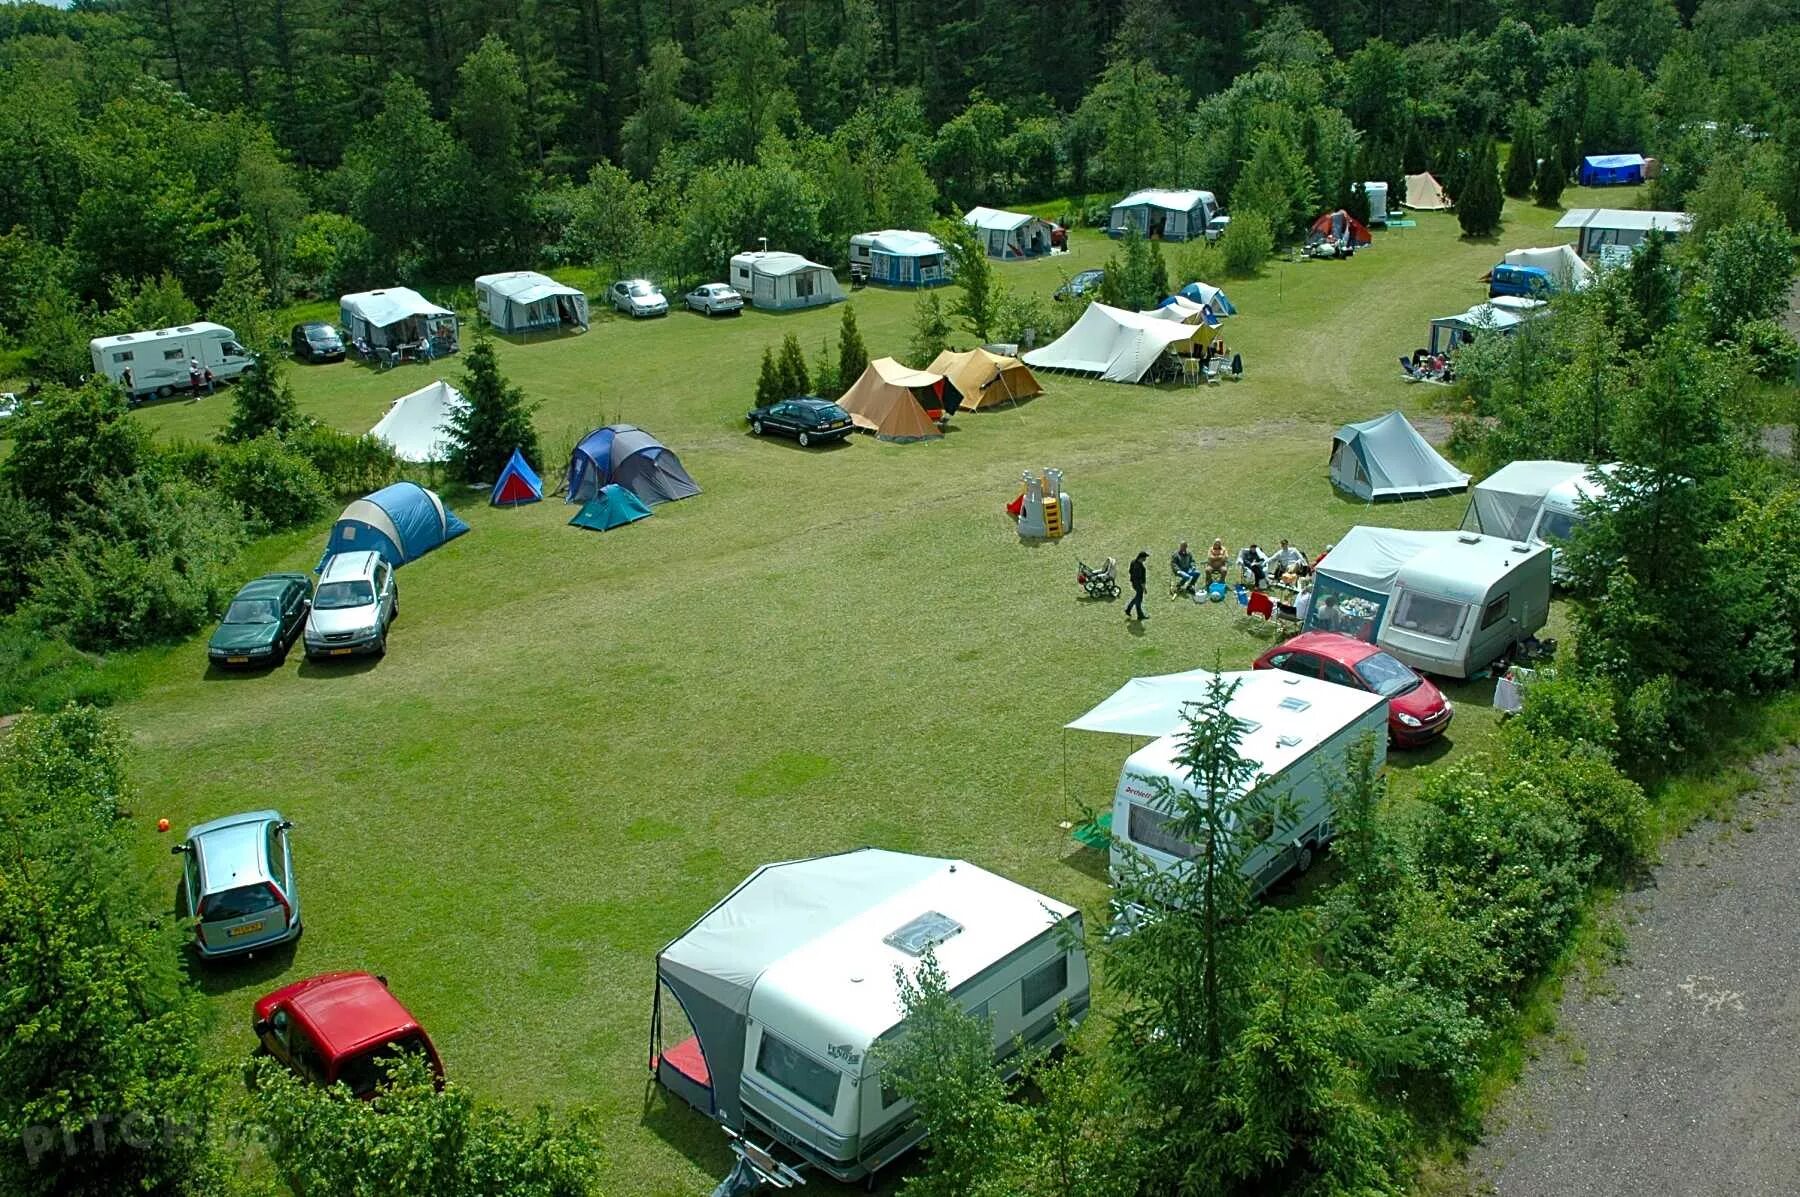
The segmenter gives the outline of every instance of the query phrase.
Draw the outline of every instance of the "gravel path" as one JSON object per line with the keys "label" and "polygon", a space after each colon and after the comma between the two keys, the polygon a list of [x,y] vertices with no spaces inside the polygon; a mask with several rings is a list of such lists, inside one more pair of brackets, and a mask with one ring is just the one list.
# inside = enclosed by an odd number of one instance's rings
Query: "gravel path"
{"label": "gravel path", "polygon": [[1800,781],[1800,750],[1792,746],[1753,765],[1763,785],[1740,799],[1729,820],[1702,822],[1668,847],[1650,885],[1623,898],[1615,911],[1625,928],[1624,960],[1591,980],[1571,976],[1554,1034],[1489,1120],[1487,1138],[1468,1159],[1469,1193],[1511,1197],[1708,1197],[1787,1197],[1800,1192]]}

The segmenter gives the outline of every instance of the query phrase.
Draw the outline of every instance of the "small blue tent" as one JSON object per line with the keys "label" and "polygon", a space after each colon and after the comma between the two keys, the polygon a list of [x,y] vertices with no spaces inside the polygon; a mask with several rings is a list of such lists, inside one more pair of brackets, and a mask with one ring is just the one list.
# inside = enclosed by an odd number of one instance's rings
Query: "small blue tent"
{"label": "small blue tent", "polygon": [[1638,154],[1616,154],[1612,155],[1593,155],[1584,157],[1578,172],[1579,183],[1584,186],[1630,185],[1643,183],[1646,158]]}
{"label": "small blue tent", "polygon": [[680,499],[699,493],[699,488],[683,467],[677,455],[644,430],[626,423],[599,428],[583,437],[572,453],[567,475],[567,503],[586,502],[604,485],[616,482],[648,505]]}
{"label": "small blue tent", "polygon": [[415,483],[401,481],[349,504],[333,527],[320,566],[334,553],[364,550],[378,551],[392,566],[402,566],[469,530],[469,526],[446,507],[435,493]]}
{"label": "small blue tent", "polygon": [[1232,316],[1237,314],[1237,310],[1221,289],[1206,283],[1196,281],[1185,285],[1176,293],[1192,301],[1210,306],[1218,316]]}
{"label": "small blue tent", "polygon": [[588,500],[570,521],[571,525],[598,531],[604,531],[648,517],[653,513],[631,492],[614,483],[601,488],[592,499]]}
{"label": "small blue tent", "polygon": [[497,480],[490,494],[490,504],[496,506],[513,506],[540,501],[542,497],[542,485],[539,477],[526,460],[519,449],[515,448],[513,454]]}

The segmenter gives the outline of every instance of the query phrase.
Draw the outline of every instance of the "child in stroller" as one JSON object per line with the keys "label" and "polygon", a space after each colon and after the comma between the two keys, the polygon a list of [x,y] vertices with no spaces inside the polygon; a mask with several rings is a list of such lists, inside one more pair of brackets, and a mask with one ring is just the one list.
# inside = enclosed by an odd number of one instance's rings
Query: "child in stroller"
{"label": "child in stroller", "polygon": [[1087,597],[1092,598],[1117,599],[1121,591],[1116,578],[1116,559],[1108,556],[1100,569],[1095,569],[1078,560],[1077,583],[1082,586]]}

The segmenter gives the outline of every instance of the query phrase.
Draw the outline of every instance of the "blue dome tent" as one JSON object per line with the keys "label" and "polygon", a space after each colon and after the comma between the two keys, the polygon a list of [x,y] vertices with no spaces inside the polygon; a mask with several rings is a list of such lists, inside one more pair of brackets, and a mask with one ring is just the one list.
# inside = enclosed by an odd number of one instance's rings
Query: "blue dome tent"
{"label": "blue dome tent", "polygon": [[676,454],[642,429],[625,423],[600,428],[584,436],[573,451],[568,469],[566,498],[569,503],[586,503],[606,484],[618,484],[649,506],[698,494],[700,489],[685,470]]}
{"label": "blue dome tent", "polygon": [[1608,155],[1590,155],[1583,158],[1578,171],[1578,180],[1581,186],[1635,185],[1644,182],[1645,157],[1638,154],[1612,154]]}
{"label": "blue dome tent", "polygon": [[1203,282],[1195,281],[1183,286],[1176,294],[1195,302],[1211,307],[1217,316],[1232,316],[1237,314],[1237,310],[1220,288]]}
{"label": "blue dome tent", "polygon": [[399,482],[351,503],[333,526],[320,566],[334,553],[375,550],[394,567],[402,566],[469,530],[469,526],[446,507],[435,493],[413,482]]}

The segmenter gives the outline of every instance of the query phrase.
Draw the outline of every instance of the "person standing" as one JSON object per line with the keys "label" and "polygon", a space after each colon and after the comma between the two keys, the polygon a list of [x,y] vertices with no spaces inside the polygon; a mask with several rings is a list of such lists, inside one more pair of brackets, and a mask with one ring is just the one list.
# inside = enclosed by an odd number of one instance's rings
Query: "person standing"
{"label": "person standing", "polygon": [[199,396],[202,379],[202,369],[198,357],[190,357],[189,366],[189,388],[192,395]]}
{"label": "person standing", "polygon": [[1134,594],[1124,611],[1128,620],[1132,618],[1132,610],[1135,606],[1137,612],[1137,619],[1141,622],[1147,619],[1144,609],[1144,600],[1147,581],[1147,569],[1145,563],[1150,553],[1146,550],[1136,555],[1129,567],[1129,578]]}
{"label": "person standing", "polygon": [[121,370],[120,383],[128,400],[134,399],[135,395],[134,375],[131,366],[126,366]]}

